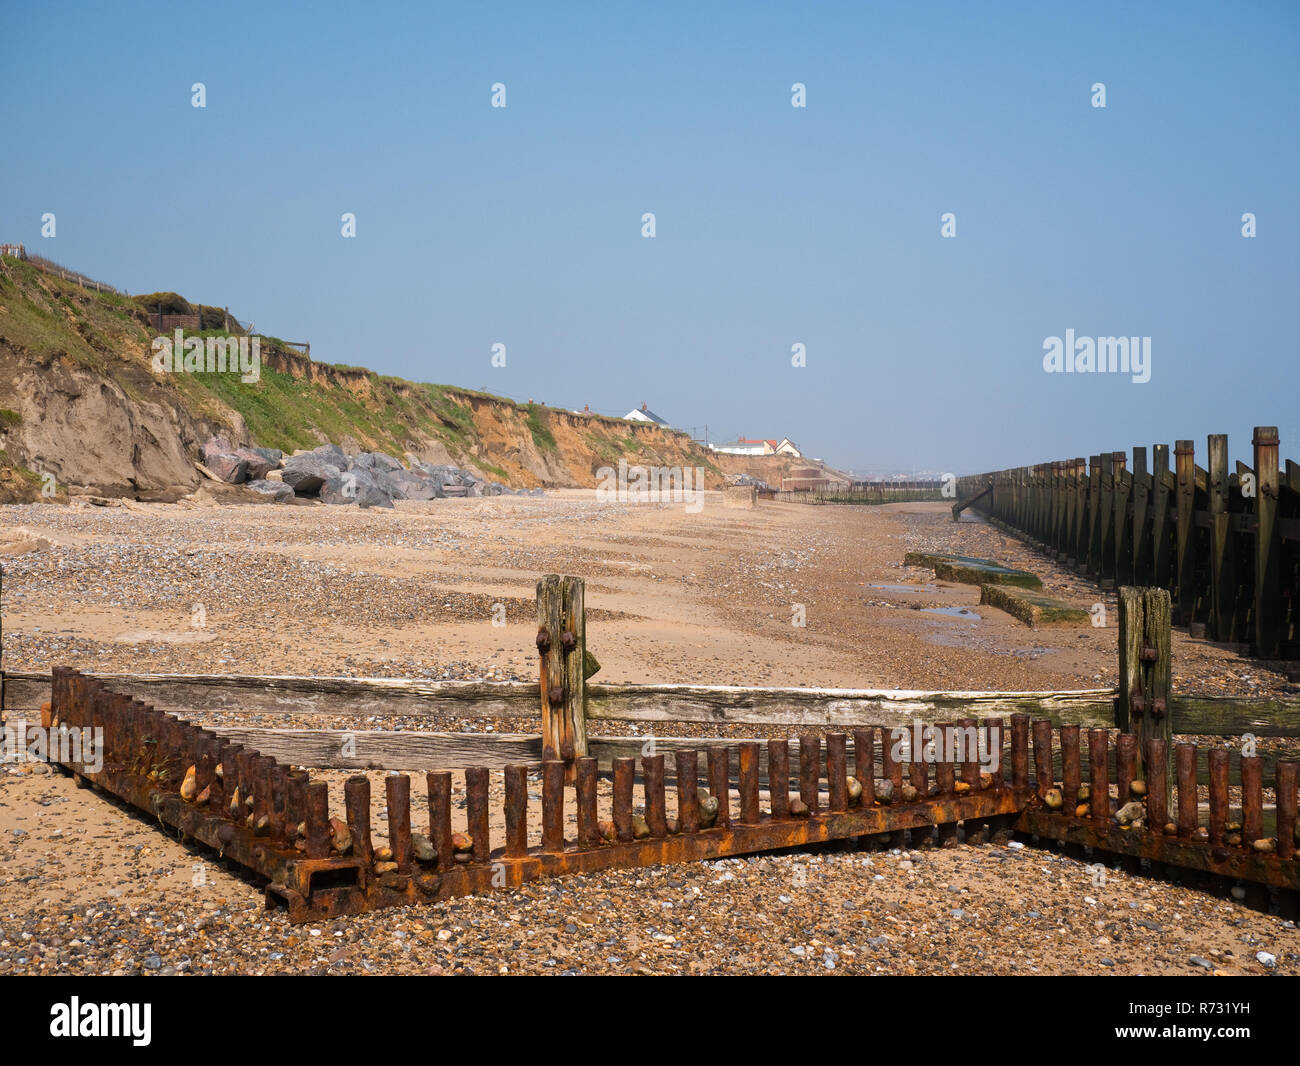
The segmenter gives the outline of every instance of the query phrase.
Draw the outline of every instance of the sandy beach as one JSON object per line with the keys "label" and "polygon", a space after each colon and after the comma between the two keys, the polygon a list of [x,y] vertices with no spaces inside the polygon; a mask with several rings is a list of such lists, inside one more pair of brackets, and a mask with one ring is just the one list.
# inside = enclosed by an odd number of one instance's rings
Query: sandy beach
{"label": "sandy beach", "polygon": [[[587,579],[588,637],[607,681],[1020,690],[1087,688],[1115,683],[1115,627],[1030,628],[978,602],[978,591],[901,564],[906,550],[961,551],[1035,569],[1051,594],[1083,607],[1115,599],[978,521],[955,524],[942,504],[848,507],[765,504],[754,510],[600,504],[577,490],[535,498],[444,501],[387,513],[349,509],[146,505],[7,508],[0,518],[0,541],[43,540],[40,550],[4,557],[5,663],[10,670],[44,670],[60,662],[98,671],[274,673],[532,680],[533,585],[544,572],[576,573]],[[453,972],[707,973],[1231,973],[1300,972],[1300,938],[1294,924],[1179,885],[1088,867],[1076,859],[1014,844],[891,852],[844,847],[550,881],[513,892],[297,927],[263,908],[261,890],[210,854],[164,835],[142,817],[36,765],[0,772],[0,973]],[[1287,674],[1175,633],[1175,689],[1243,694],[1286,691]],[[382,774],[373,774],[377,838],[383,840]],[[497,727],[483,720],[445,726],[475,730]],[[339,794],[346,772],[322,775]],[[805,627],[791,625],[795,604],[804,605]],[[504,605],[505,626],[491,624],[496,604]]]}

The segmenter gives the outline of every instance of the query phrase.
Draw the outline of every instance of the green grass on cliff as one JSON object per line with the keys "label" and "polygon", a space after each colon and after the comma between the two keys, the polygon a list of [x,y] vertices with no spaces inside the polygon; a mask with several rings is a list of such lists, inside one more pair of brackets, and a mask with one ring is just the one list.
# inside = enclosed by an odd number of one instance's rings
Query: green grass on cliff
{"label": "green grass on cliff", "polygon": [[[305,365],[272,336],[262,336],[260,380],[245,384],[237,373],[153,374],[150,367],[151,345],[156,332],[144,305],[160,305],[171,313],[203,312],[203,325],[224,320],[224,309],[191,303],[178,293],[158,292],[138,298],[85,288],[7,256],[0,267],[0,346],[38,360],[64,358],[113,380],[134,400],[157,403],[169,395],[190,411],[216,425],[229,424],[231,409],[244,418],[250,437],[261,445],[288,451],[316,446],[324,438],[336,443],[351,438],[364,447],[400,456],[420,439],[440,440],[454,457],[472,460],[484,470],[506,481],[502,456],[487,456],[474,411],[489,403],[506,434],[516,432],[543,454],[559,453],[555,419],[567,417],[566,412],[470,389],[404,381],[362,368],[313,364],[310,376],[298,377],[287,371]],[[643,451],[638,433],[624,420],[592,415],[582,436],[603,459]],[[21,423],[16,412],[0,409],[0,429]],[[224,331],[207,329],[200,336],[229,336]],[[717,471],[706,458],[695,460]],[[271,369],[270,362],[286,368],[283,372]]]}

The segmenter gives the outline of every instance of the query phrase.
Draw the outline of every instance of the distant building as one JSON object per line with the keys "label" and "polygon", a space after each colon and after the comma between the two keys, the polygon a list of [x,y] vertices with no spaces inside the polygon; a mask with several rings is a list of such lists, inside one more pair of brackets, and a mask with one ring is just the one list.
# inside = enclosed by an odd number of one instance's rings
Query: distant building
{"label": "distant building", "polygon": [[748,455],[781,455],[797,458],[803,457],[796,444],[788,438],[777,439],[755,439],[739,438],[737,441],[711,445],[714,451],[727,454]]}
{"label": "distant building", "polygon": [[643,402],[640,409],[634,409],[624,416],[626,419],[651,423],[663,427],[669,427],[669,422],[648,409],[647,405]]}
{"label": "distant building", "polygon": [[776,441],[752,440],[741,438],[736,441],[724,443],[716,443],[711,446],[714,451],[725,454],[757,456],[775,454]]}

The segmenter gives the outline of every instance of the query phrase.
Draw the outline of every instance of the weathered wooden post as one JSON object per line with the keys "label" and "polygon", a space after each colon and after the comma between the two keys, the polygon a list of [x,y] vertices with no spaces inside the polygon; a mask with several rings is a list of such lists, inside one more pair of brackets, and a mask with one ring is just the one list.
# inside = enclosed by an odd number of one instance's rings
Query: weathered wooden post
{"label": "weathered wooden post", "polygon": [[1194,541],[1195,471],[1194,443],[1190,440],[1178,440],[1175,446],[1176,494],[1176,538],[1175,585],[1177,593],[1178,619],[1180,625],[1189,625],[1195,620],[1197,595],[1195,584],[1196,554]]}
{"label": "weathered wooden post", "polygon": [[1127,575],[1133,584],[1152,585],[1158,584],[1152,579],[1150,561],[1150,543],[1148,535],[1148,511],[1152,485],[1152,478],[1147,469],[1147,449],[1143,446],[1134,446],[1133,451],[1133,467],[1131,478],[1132,517],[1129,535],[1129,558]]}
{"label": "weathered wooden post", "polygon": [[[1155,739],[1164,741],[1167,750],[1172,745],[1171,688],[1171,600],[1167,590],[1124,586],[1119,589],[1119,692],[1116,708],[1116,724],[1123,732],[1135,734],[1139,777],[1145,777],[1148,742]],[[1166,765],[1166,776],[1171,781],[1172,765]]]}
{"label": "weathered wooden post", "polygon": [[1152,448],[1153,466],[1151,507],[1151,551],[1149,556],[1151,569],[1150,584],[1159,587],[1170,587],[1173,580],[1171,554],[1169,550],[1169,526],[1167,522],[1170,509],[1170,497],[1174,483],[1169,470],[1169,445],[1156,443]]}
{"label": "weathered wooden post", "polygon": [[1133,582],[1131,526],[1128,514],[1133,489],[1132,476],[1127,469],[1127,455],[1123,452],[1115,452],[1113,459],[1114,497],[1114,515],[1113,566],[1116,586]]}
{"label": "weathered wooden post", "polygon": [[1211,558],[1210,562],[1211,590],[1210,638],[1223,642],[1236,641],[1233,625],[1236,587],[1231,546],[1229,498],[1228,451],[1227,436],[1222,434],[1208,435],[1209,508],[1211,519]]}
{"label": "weathered wooden post", "polygon": [[1255,427],[1253,436],[1257,526],[1255,543],[1254,632],[1255,654],[1264,658],[1275,658],[1279,653],[1282,625],[1279,528],[1277,523],[1280,474],[1278,432],[1277,427]]}
{"label": "weathered wooden post", "polygon": [[539,579],[536,590],[538,628],[536,640],[539,655],[542,726],[543,760],[561,760],[565,765],[565,782],[572,784],[576,779],[576,760],[588,754],[585,715],[586,646],[585,639],[584,584],[582,579],[551,574]]}
{"label": "weathered wooden post", "polygon": [[1087,547],[1085,571],[1089,576],[1096,578],[1100,576],[1101,541],[1101,497],[1100,493],[1102,456],[1094,455],[1089,458],[1086,534]]}

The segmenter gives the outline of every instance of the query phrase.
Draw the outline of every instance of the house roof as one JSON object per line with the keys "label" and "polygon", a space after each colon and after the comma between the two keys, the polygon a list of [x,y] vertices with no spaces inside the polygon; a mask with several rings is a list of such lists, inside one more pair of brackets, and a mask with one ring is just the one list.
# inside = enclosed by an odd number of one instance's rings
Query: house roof
{"label": "house roof", "polygon": [[668,421],[655,413],[649,410],[647,406],[643,403],[639,409],[635,409],[631,411],[624,417],[631,419],[644,419],[665,426],[669,425]]}

